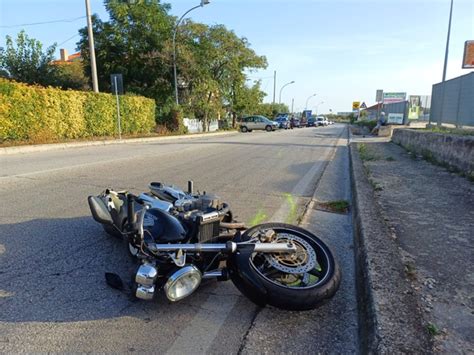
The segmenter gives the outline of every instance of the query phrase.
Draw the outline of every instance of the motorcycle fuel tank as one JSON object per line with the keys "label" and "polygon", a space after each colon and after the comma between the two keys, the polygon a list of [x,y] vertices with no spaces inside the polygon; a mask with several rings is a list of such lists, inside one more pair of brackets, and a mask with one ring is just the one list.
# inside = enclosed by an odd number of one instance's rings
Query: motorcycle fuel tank
{"label": "motorcycle fuel tank", "polygon": [[144,233],[152,237],[156,243],[162,243],[177,242],[185,240],[188,237],[185,229],[179,221],[168,213],[159,209],[150,209],[146,211],[143,222]]}

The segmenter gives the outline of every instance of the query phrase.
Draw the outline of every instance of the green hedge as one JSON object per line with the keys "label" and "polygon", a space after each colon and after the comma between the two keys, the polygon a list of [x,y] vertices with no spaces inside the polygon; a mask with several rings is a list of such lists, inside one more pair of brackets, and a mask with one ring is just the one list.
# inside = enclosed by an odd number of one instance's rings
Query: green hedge
{"label": "green hedge", "polygon": [[[18,83],[0,78],[0,143],[4,141],[34,141],[41,142],[98,136],[112,136],[118,134],[117,121],[116,97],[110,94],[76,91],[66,91],[54,88],[45,88]],[[125,95],[120,97],[121,119],[122,134],[150,133],[155,128],[155,104],[154,100],[138,96]]]}

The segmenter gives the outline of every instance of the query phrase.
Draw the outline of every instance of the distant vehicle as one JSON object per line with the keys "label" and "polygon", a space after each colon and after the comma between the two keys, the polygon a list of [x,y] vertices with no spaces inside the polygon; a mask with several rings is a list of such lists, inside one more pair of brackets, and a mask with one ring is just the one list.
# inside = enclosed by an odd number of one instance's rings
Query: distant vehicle
{"label": "distant vehicle", "polygon": [[319,126],[327,126],[329,124],[327,118],[323,116],[320,116],[316,117],[316,125]]}
{"label": "distant vehicle", "polygon": [[271,120],[263,116],[249,116],[241,119],[239,125],[241,132],[250,132],[253,130],[260,130],[273,131],[279,128],[279,123]]}
{"label": "distant vehicle", "polygon": [[297,118],[291,118],[290,121],[290,128],[300,128],[301,126],[300,120]]}
{"label": "distant vehicle", "polygon": [[283,117],[279,117],[275,119],[275,123],[276,121],[279,125],[279,128],[284,129],[289,129],[290,127],[290,122],[288,118]]}
{"label": "distant vehicle", "polygon": [[284,118],[289,120],[290,116],[290,114],[288,113],[278,113],[275,117],[275,121],[280,118]]}
{"label": "distant vehicle", "polygon": [[310,117],[309,119],[308,117],[307,124],[307,125],[305,126],[310,127],[316,126],[316,118],[314,117]]}

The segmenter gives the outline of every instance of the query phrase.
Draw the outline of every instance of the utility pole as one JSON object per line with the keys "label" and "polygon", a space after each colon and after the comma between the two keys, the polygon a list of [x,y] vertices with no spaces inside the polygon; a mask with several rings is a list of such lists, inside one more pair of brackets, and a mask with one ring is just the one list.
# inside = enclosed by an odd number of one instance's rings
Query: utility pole
{"label": "utility pole", "polygon": [[89,0],[85,0],[86,10],[87,22],[88,32],[89,46],[91,66],[92,83],[93,87],[93,91],[97,93],[99,92],[97,74],[94,43],[93,37],[92,24],[90,12],[90,5]]}
{"label": "utility pole", "polygon": [[453,6],[453,0],[451,0],[450,12],[449,19],[448,29],[446,46],[445,55],[444,65],[442,82],[444,82],[446,80],[446,76],[448,57],[449,47],[450,37],[451,25]]}
{"label": "utility pole", "polygon": [[274,72],[274,83],[273,98],[273,106],[275,103],[276,87],[276,69]]}
{"label": "utility pole", "polygon": [[291,112],[293,115],[294,102],[294,98],[292,98]]}
{"label": "utility pole", "polygon": [[[437,126],[441,126],[443,117],[442,117],[444,109],[445,93],[445,85],[444,83],[446,79],[447,66],[448,58],[449,46],[450,38],[451,24],[452,18],[453,4],[453,0],[451,0],[450,9],[447,37],[445,55],[443,72],[442,83],[442,93],[440,113],[438,118],[437,125]],[[431,124],[431,119],[430,117],[429,124],[430,126]]]}

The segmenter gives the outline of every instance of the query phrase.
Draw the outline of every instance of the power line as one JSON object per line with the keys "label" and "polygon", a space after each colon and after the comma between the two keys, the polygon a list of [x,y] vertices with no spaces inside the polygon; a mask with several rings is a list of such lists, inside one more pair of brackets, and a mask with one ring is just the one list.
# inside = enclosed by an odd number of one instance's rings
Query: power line
{"label": "power line", "polygon": [[55,23],[68,23],[76,21],[80,19],[86,18],[86,16],[82,16],[80,17],[79,17],[71,19],[62,19],[49,21],[32,23],[20,24],[14,25],[0,26],[0,28],[10,28],[28,26],[41,25]]}
{"label": "power line", "polygon": [[78,34],[76,34],[74,35],[62,42],[57,45],[59,47],[72,39],[80,35]]}

